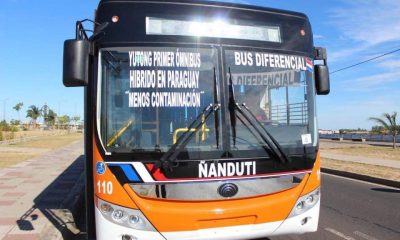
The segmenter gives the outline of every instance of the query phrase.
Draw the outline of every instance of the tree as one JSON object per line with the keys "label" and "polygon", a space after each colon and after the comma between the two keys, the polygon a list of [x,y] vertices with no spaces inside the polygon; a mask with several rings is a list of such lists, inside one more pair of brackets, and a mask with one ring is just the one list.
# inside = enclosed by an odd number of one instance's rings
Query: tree
{"label": "tree", "polygon": [[21,122],[20,116],[20,112],[19,112],[23,106],[23,102],[20,102],[16,104],[13,108],[13,109],[17,111],[18,115],[19,122],[20,120]]}
{"label": "tree", "polygon": [[75,116],[70,119],[73,121],[74,121],[74,125],[78,124],[77,123],[80,119],[80,117],[79,116]]}
{"label": "tree", "polygon": [[391,115],[388,113],[384,113],[382,116],[382,118],[371,117],[368,119],[374,121],[377,123],[382,126],[387,133],[393,136],[393,147],[395,150],[396,146],[396,136],[400,131],[400,125],[396,123],[397,112],[395,112]]}
{"label": "tree", "polygon": [[371,130],[371,134],[381,134],[385,132],[385,130],[383,126],[372,126]]}
{"label": "tree", "polygon": [[53,126],[55,125],[55,123],[57,115],[52,109],[49,109],[47,114],[45,118],[45,122],[50,125]]}
{"label": "tree", "polygon": [[[69,116],[68,115],[65,115],[57,117],[58,123],[59,124],[63,126],[68,125],[70,122],[71,121]],[[67,128],[69,127],[67,126],[66,126]]]}
{"label": "tree", "polygon": [[15,126],[19,126],[20,124],[20,120],[18,120],[12,119],[10,122],[11,125]]}
{"label": "tree", "polygon": [[0,121],[0,132],[3,131],[9,131],[9,125],[5,120],[1,120],[3,121]]}
{"label": "tree", "polygon": [[36,124],[37,118],[41,116],[41,112],[39,108],[34,105],[32,105],[28,108],[26,117],[32,118],[31,119],[31,124],[32,122],[35,126]]}

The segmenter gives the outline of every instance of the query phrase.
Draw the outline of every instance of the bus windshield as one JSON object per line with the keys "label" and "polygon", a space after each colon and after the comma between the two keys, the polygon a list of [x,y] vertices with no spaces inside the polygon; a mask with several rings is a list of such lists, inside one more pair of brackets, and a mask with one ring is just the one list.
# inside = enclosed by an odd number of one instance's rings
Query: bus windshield
{"label": "bus windshield", "polygon": [[240,108],[255,121],[248,121],[245,116],[236,110],[235,120],[231,119],[231,125],[230,144],[235,156],[239,157],[244,154],[249,154],[239,150],[251,148],[257,149],[265,145],[254,127],[254,122],[261,125],[287,152],[297,152],[305,146],[316,146],[314,92],[312,61],[304,56],[274,53],[263,51],[245,51],[241,49],[225,50],[225,67],[228,84],[232,83],[235,100]]}
{"label": "bus windshield", "polygon": [[[303,56],[286,54],[270,53],[263,51],[243,51],[243,49],[195,48],[165,47],[122,47],[102,49],[99,55],[98,118],[101,141],[107,152],[122,153],[149,152],[167,152],[183,135],[192,133],[178,158],[191,159],[217,159],[227,155],[238,158],[255,157],[274,157],[269,150],[273,141],[288,155],[304,151],[304,147],[316,145],[314,97],[314,87],[311,60]],[[239,108],[248,109],[246,117],[237,109],[232,113],[228,101],[229,85],[232,81],[235,101]],[[263,127],[272,139],[268,142],[263,141],[263,133],[257,132],[256,125]],[[212,113],[203,112],[208,106],[222,102],[222,106]],[[218,62],[219,50],[224,52],[224,67]],[[197,119],[200,124],[192,125]],[[225,74],[220,74],[222,68]]]}
{"label": "bus windshield", "polygon": [[213,113],[206,120],[203,111],[208,105],[220,100],[214,98],[213,89],[218,73],[217,50],[212,48],[183,48],[161,47],[133,47],[129,48],[117,48],[103,49],[100,53],[100,62],[99,73],[101,82],[99,86],[99,105],[98,118],[101,124],[100,131],[102,142],[108,152],[129,152],[154,151],[165,152],[187,131],[192,132],[195,128],[187,129],[196,118],[204,120],[186,146],[188,152],[202,152],[213,151],[217,149],[215,131],[216,127]]}

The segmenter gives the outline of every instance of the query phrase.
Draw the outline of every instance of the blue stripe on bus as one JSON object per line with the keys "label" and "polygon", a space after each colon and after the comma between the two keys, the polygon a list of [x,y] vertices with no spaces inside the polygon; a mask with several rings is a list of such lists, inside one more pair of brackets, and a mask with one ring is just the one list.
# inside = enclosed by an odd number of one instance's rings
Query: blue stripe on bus
{"label": "blue stripe on bus", "polygon": [[129,181],[134,181],[136,182],[141,181],[138,175],[131,165],[129,164],[108,164],[108,166],[117,166],[121,168],[125,174]]}

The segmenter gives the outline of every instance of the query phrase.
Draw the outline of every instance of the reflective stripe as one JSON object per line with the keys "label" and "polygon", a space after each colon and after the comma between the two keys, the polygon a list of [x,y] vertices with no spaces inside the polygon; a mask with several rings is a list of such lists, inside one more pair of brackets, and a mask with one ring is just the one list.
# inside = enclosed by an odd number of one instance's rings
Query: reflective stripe
{"label": "reflective stripe", "polygon": [[153,178],[151,176],[146,168],[143,163],[139,162],[132,162],[133,167],[134,167],[144,182],[148,183],[149,182],[154,182]]}
{"label": "reflective stripe", "polygon": [[141,181],[139,177],[135,171],[130,164],[117,164],[109,163],[108,166],[111,167],[116,166],[121,168],[128,179],[130,181],[139,182]]}

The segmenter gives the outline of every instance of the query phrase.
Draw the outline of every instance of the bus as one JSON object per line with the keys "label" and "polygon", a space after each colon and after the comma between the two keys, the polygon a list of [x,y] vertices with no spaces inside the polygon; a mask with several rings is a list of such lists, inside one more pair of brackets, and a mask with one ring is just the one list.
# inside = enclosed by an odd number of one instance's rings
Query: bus
{"label": "bus", "polygon": [[[326,49],[313,46],[313,33],[307,16],[301,13],[248,5],[206,1],[172,0],[101,0],[96,11],[94,20],[87,19],[76,22],[76,37],[64,42],[63,82],[66,87],[84,86],[85,107],[86,203],[87,234],[89,239],[152,240],[174,240],[253,239],[289,234],[300,234],[317,230],[320,205],[320,167],[315,100],[316,95],[326,95],[330,92]],[[93,25],[93,30],[88,29],[88,24]]]}

